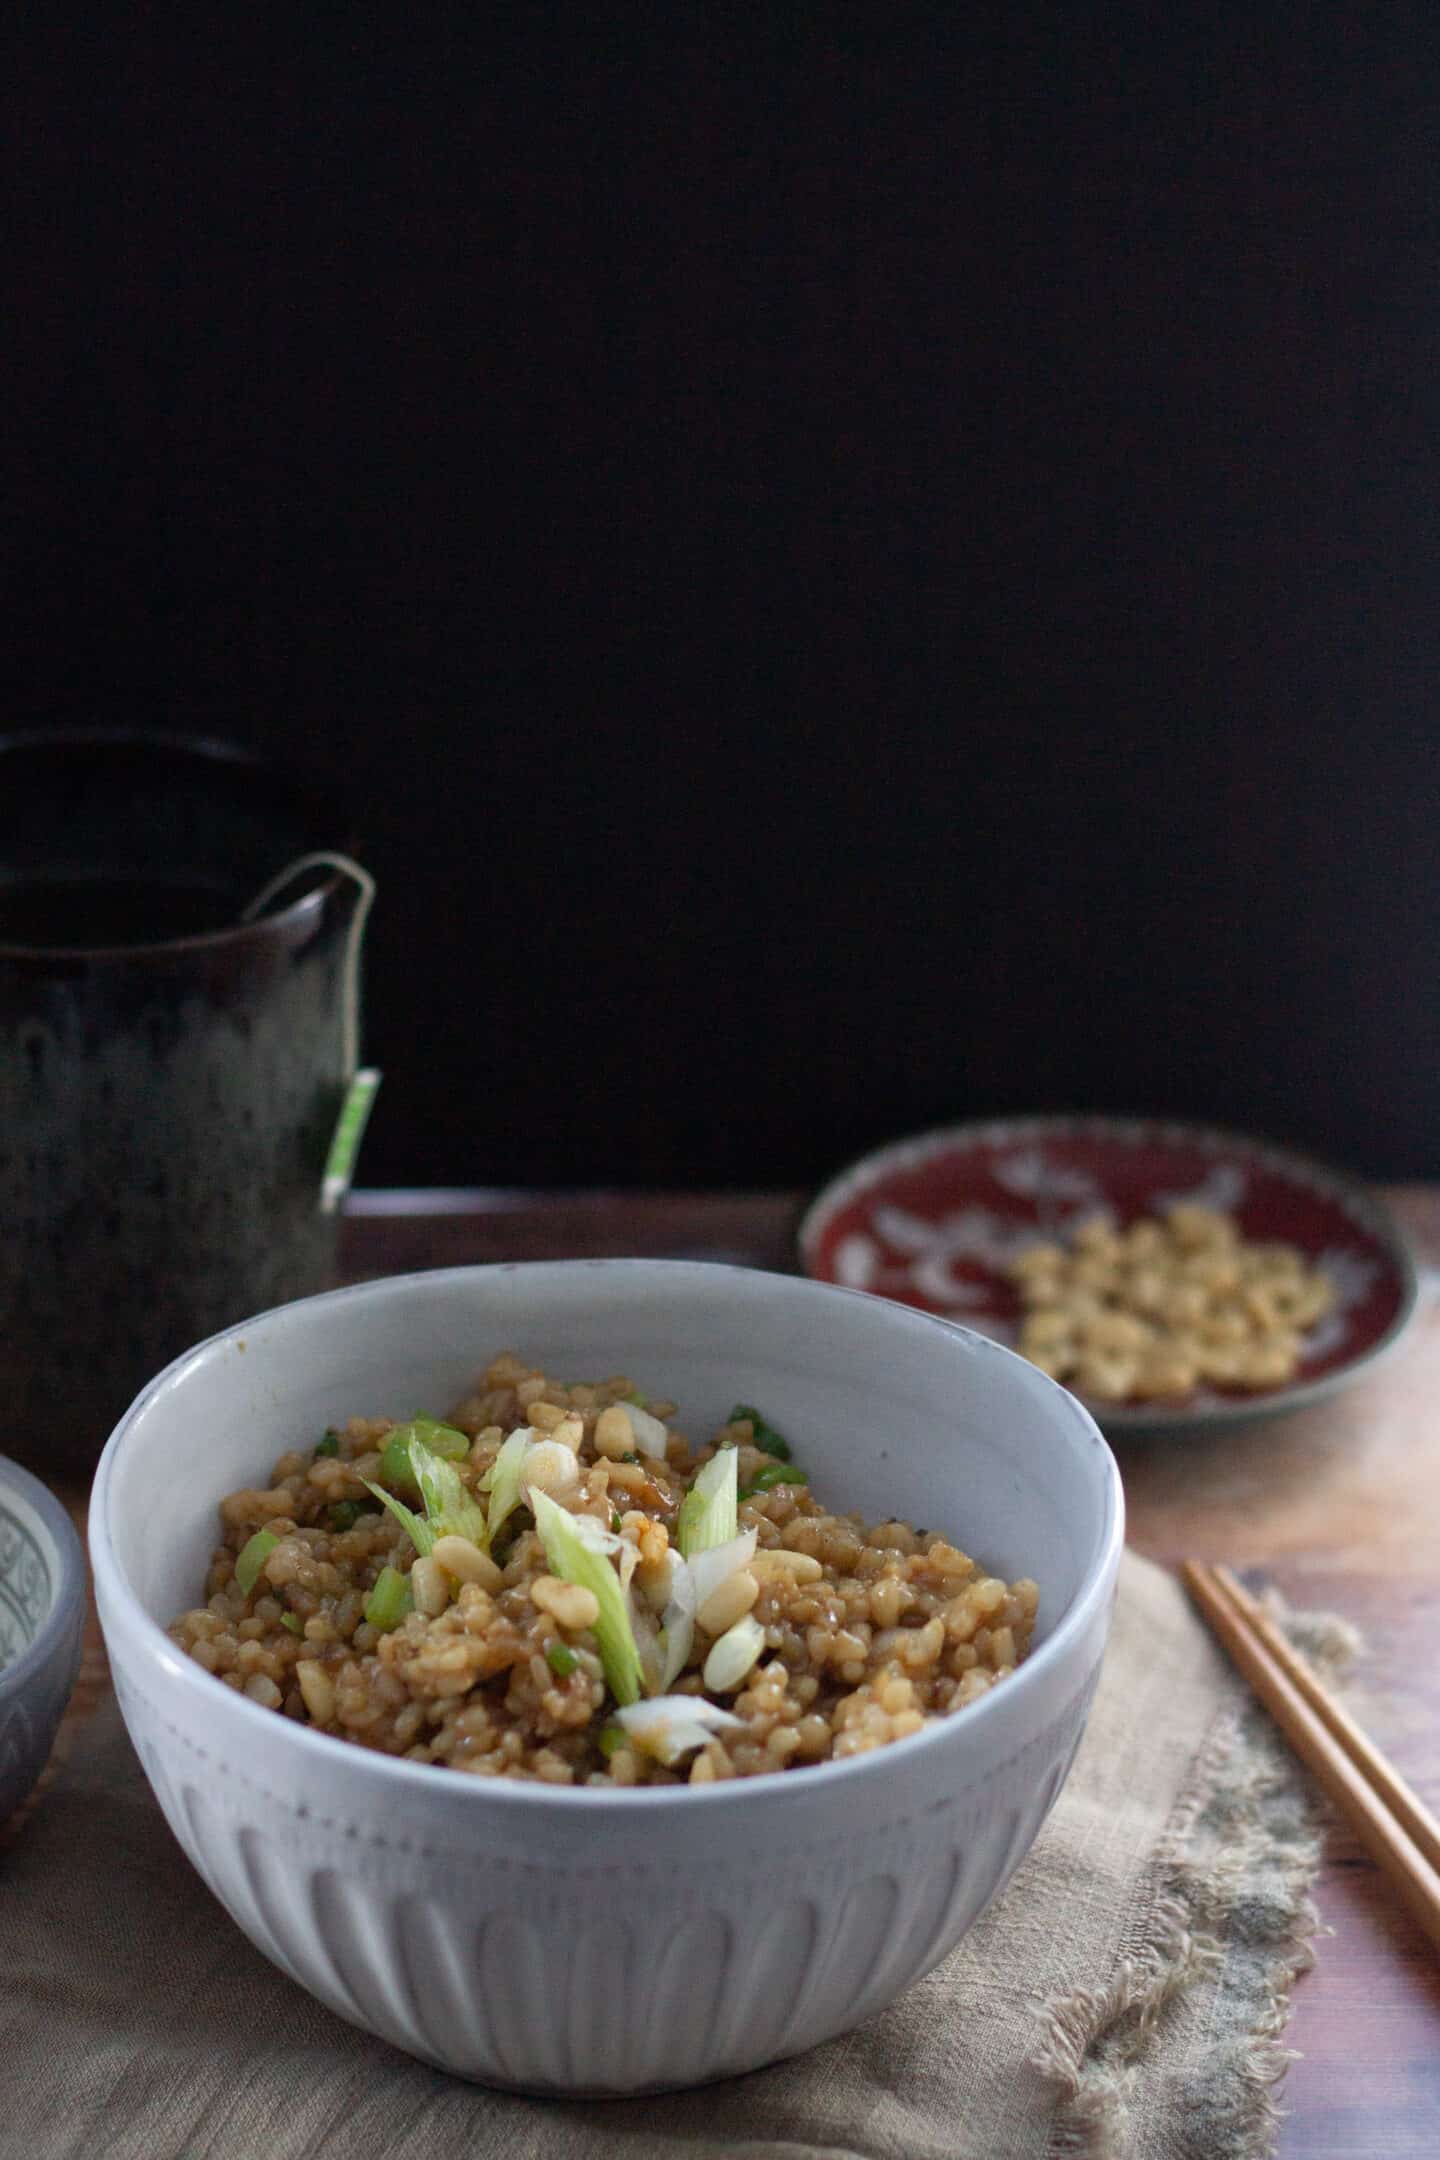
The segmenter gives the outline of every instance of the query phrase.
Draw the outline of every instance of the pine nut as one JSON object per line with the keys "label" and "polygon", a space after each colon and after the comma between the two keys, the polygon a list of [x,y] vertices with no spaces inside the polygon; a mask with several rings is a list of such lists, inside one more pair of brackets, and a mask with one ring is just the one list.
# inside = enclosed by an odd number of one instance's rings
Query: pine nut
{"label": "pine nut", "polygon": [[640,1464],[612,1460],[609,1467],[609,1479],[611,1484],[637,1495],[651,1489],[648,1474]]}
{"label": "pine nut", "polygon": [[279,1708],[283,1701],[282,1693],[273,1680],[261,1674],[256,1674],[245,1683],[244,1692],[249,1698],[266,1707],[273,1709]]}
{"label": "pine nut", "polygon": [[533,1427],[544,1433],[552,1433],[565,1419],[567,1414],[561,1406],[542,1401],[538,1401],[530,1406],[530,1422]]}
{"label": "pine nut", "polygon": [[594,1443],[597,1453],[612,1460],[618,1460],[628,1453],[635,1452],[634,1432],[627,1414],[622,1405],[612,1404],[602,1411],[595,1425]]}
{"label": "pine nut", "polygon": [[705,1688],[713,1693],[732,1693],[741,1686],[765,1647],[764,1631],[751,1616],[745,1615],[714,1643],[706,1659],[702,1677]]}
{"label": "pine nut", "polygon": [[474,1583],[491,1592],[497,1592],[503,1585],[503,1574],[495,1562],[468,1539],[453,1534],[437,1539],[431,1556],[458,1583]]}
{"label": "pine nut", "polygon": [[599,1603],[593,1591],[582,1585],[567,1583],[548,1574],[536,1578],[530,1586],[530,1599],[540,1609],[548,1612],[562,1628],[579,1631],[593,1626],[599,1616]]}
{"label": "pine nut", "polygon": [[759,1594],[759,1584],[754,1574],[747,1568],[738,1571],[722,1581],[697,1610],[696,1621],[711,1636],[718,1637],[751,1610]]}
{"label": "pine nut", "polygon": [[443,1567],[432,1557],[420,1557],[413,1562],[410,1578],[415,1609],[427,1617],[436,1617],[447,1609],[450,1601],[450,1584]]}
{"label": "pine nut", "polygon": [[320,1664],[311,1660],[301,1660],[296,1667],[296,1674],[306,1708],[313,1722],[324,1725],[333,1722],[335,1708],[334,1688],[329,1676]]}
{"label": "pine nut", "polygon": [[758,1577],[787,1576],[801,1584],[819,1580],[824,1572],[821,1563],[813,1556],[780,1548],[758,1549],[749,1566]]}

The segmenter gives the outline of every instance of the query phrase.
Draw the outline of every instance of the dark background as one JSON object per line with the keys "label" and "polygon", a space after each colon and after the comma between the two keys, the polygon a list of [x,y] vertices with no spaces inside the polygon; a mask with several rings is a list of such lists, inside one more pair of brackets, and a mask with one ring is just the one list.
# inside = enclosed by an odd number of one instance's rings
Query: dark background
{"label": "dark background", "polygon": [[114,716],[225,733],[306,761],[351,791],[381,894],[371,936],[369,1051],[388,1074],[363,1165],[364,1182],[805,1182],[871,1141],[944,1118],[1023,1108],[1157,1109],[1256,1127],[1383,1174],[1440,1172],[1436,749],[1440,19],[1428,4],[1367,9],[820,9],[318,8],[11,22],[0,79],[10,169],[4,712],[10,723]]}

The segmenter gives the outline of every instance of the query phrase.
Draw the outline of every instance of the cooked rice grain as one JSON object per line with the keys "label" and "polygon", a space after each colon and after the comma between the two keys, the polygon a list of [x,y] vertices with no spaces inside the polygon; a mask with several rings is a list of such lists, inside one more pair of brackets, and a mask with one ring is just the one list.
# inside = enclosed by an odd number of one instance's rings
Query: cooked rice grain
{"label": "cooked rice grain", "polygon": [[[589,1617],[593,1596],[559,1596],[541,1543],[523,1511],[500,1534],[493,1559],[448,1538],[420,1565],[405,1531],[368,1494],[392,1420],[351,1419],[333,1456],[285,1453],[266,1485],[224,1499],[204,1606],[180,1615],[170,1629],[174,1640],[219,1681],[288,1716],[372,1749],[473,1774],[600,1786],[698,1784],[838,1760],[891,1743],[965,1707],[1013,1671],[1028,1651],[1039,1595],[1029,1579],[1006,1585],[937,1533],[829,1513],[807,1485],[775,1485],[740,1503],[739,1526],[758,1533],[751,1577],[709,1608],[674,1692],[695,1694],[720,1628],[754,1619],[764,1644],[728,1706],[741,1722],[671,1769],[618,1738]],[[737,1445],[741,1491],[774,1462],[743,1419],[696,1451],[672,1428],[664,1463],[619,1447],[619,1404],[635,1390],[627,1377],[569,1387],[505,1354],[447,1420],[473,1441],[459,1474],[473,1491],[494,1461],[505,1434],[527,1424],[562,1443],[577,1437],[579,1477],[564,1503],[621,1530],[638,1547],[637,1604],[663,1596],[670,1532],[693,1475],[721,1442]],[[364,1620],[367,1597],[384,1566],[412,1575],[415,1609],[385,1635]],[[260,1527],[278,1536],[248,1597],[235,1581],[236,1556]],[[652,1402],[650,1414],[669,1420],[675,1406]]]}

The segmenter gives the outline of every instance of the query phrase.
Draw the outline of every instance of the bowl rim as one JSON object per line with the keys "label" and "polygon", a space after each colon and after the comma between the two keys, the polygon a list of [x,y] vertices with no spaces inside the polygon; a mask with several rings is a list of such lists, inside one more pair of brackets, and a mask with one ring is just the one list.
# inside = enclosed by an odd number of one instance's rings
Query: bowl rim
{"label": "bowl rim", "polygon": [[10,1457],[0,1456],[0,1499],[8,1489],[18,1495],[40,1516],[55,1541],[59,1564],[50,1604],[37,1632],[18,1658],[0,1669],[0,1701],[20,1693],[31,1678],[44,1667],[74,1619],[77,1609],[83,1609],[85,1594],[85,1555],[79,1534],[65,1506],[38,1477]]}
{"label": "bowl rim", "polygon": [[[137,1630],[139,1648],[194,1700],[239,1717],[239,1736],[251,1731],[257,1746],[295,1745],[320,1768],[348,1763],[352,1774],[421,1792],[437,1790],[435,1766],[386,1755],[286,1719],[277,1734],[276,1714],[229,1688],[184,1653],[144,1608],[122,1572],[110,1537],[109,1510],[116,1468],[128,1435],[158,1396],[182,1385],[188,1373],[224,1345],[280,1314],[390,1296],[402,1287],[451,1285],[506,1276],[589,1272],[682,1274],[713,1282],[780,1285],[805,1301],[860,1300],[903,1332],[960,1337],[970,1352],[1011,1361],[1039,1393],[1053,1392],[1059,1416],[1098,1452],[1104,1476],[1098,1546],[1068,1611],[1014,1674],[1004,1694],[1026,1686],[1062,1663],[1110,1597],[1124,1542],[1125,1508],[1120,1468],[1097,1422],[1077,1398],[1008,1348],[944,1318],[842,1286],[725,1263],[617,1257],[462,1265],[375,1278],[279,1306],[237,1322],[183,1353],[149,1382],[117,1423],[100,1458],[90,1497],[89,1546],[97,1587],[121,1622]],[[900,1747],[912,1752],[954,1741],[959,1722],[946,1719],[890,1745],[846,1759],[809,1766],[802,1779],[782,1770],[714,1784],[602,1789],[505,1778],[459,1778],[438,1782],[442,1793],[467,1787],[502,1806],[567,1810],[618,1801],[628,1808],[733,1806],[746,1795],[814,1792],[812,1778],[862,1780],[885,1775],[885,1759]],[[996,1690],[966,1707],[965,1733],[998,1708]]]}

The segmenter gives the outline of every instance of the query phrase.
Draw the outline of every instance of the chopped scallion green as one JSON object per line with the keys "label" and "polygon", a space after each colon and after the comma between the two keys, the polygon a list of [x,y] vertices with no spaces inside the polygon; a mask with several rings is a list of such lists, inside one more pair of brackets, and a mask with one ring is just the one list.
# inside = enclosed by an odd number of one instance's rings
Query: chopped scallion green
{"label": "chopped scallion green", "polygon": [[523,1500],[522,1475],[525,1460],[534,1441],[531,1428],[521,1427],[511,1432],[502,1445],[489,1473],[488,1539],[492,1545],[500,1528]]}
{"label": "chopped scallion green", "polygon": [[586,1524],[590,1539],[608,1537],[591,1518],[574,1516],[543,1492],[532,1489],[531,1505],[549,1566],[561,1579],[588,1587],[597,1599],[600,1613],[593,1627],[605,1676],[613,1695],[621,1705],[636,1702],[642,1693],[643,1671],[624,1587],[608,1553],[587,1542]]}
{"label": "chopped scallion green", "polygon": [[412,1497],[419,1495],[410,1462],[407,1426],[394,1427],[381,1453],[379,1476],[386,1486]]}
{"label": "chopped scallion green", "polygon": [[365,1620],[379,1632],[388,1632],[394,1629],[413,1608],[411,1587],[407,1576],[391,1566],[385,1566],[380,1572],[367,1600],[364,1610]]}
{"label": "chopped scallion green", "polygon": [[618,1720],[632,1744],[670,1766],[705,1745],[716,1731],[739,1726],[741,1719],[705,1698],[683,1695],[661,1697],[621,1709]]}
{"label": "chopped scallion green", "polygon": [[414,1429],[414,1435],[424,1441],[432,1452],[448,1460],[461,1460],[470,1453],[472,1442],[467,1434],[440,1421],[418,1414],[411,1422]]}
{"label": "chopped scallion green", "polygon": [[598,1739],[598,1746],[603,1755],[608,1759],[627,1744],[627,1736],[623,1728],[617,1724],[610,1724],[603,1728]]}
{"label": "chopped scallion green", "polygon": [[414,1437],[410,1444],[411,1465],[422,1494],[427,1522],[434,1535],[459,1535],[483,1548],[488,1540],[485,1512],[466,1487],[453,1461],[435,1454],[422,1438]]}
{"label": "chopped scallion green", "polygon": [[680,1508],[676,1523],[676,1538],[682,1555],[688,1558],[693,1553],[729,1542],[736,1534],[737,1450],[725,1446],[700,1469]]}
{"label": "chopped scallion green", "polygon": [[557,1640],[548,1644],[545,1653],[546,1661],[552,1671],[561,1677],[568,1677],[577,1669],[578,1661],[574,1652],[564,1643]]}
{"label": "chopped scallion green", "polygon": [[420,1556],[428,1556],[434,1546],[436,1535],[427,1522],[406,1506],[392,1494],[368,1480],[364,1480],[368,1489],[395,1518],[406,1531]]}
{"label": "chopped scallion green", "polygon": [[314,1450],[314,1458],[334,1457],[338,1455],[339,1447],[339,1434],[335,1428],[327,1428]]}
{"label": "chopped scallion green", "polygon": [[742,1501],[780,1485],[808,1485],[808,1473],[799,1467],[781,1462],[774,1462],[759,1472],[753,1483],[738,1496]]}
{"label": "chopped scallion green", "polygon": [[637,1388],[620,1399],[641,1409],[648,1409],[648,1396]]}
{"label": "chopped scallion green", "polygon": [[418,1415],[406,1423],[394,1427],[388,1436],[381,1458],[380,1475],[382,1483],[404,1495],[412,1495],[418,1490],[411,1455],[411,1443],[417,1440],[441,1460],[458,1461],[468,1455],[471,1443],[466,1435],[430,1417]]}
{"label": "chopped scallion green", "polygon": [[789,1461],[791,1451],[788,1441],[770,1425],[759,1410],[750,1405],[736,1404],[731,1411],[728,1422],[732,1424],[748,1420],[752,1426],[754,1447],[780,1460]]}
{"label": "chopped scallion green", "polygon": [[281,1614],[281,1624],[296,1636],[303,1636],[304,1629],[303,1622],[294,1614],[287,1612]]}
{"label": "chopped scallion green", "polygon": [[635,1444],[640,1454],[661,1462],[666,1460],[669,1436],[667,1426],[647,1410],[631,1402],[625,1410]]}
{"label": "chopped scallion green", "polygon": [[236,1560],[234,1574],[242,1593],[248,1597],[254,1589],[269,1555],[281,1541],[273,1530],[261,1529],[253,1534],[242,1549]]}
{"label": "chopped scallion green", "polygon": [[348,1531],[354,1525],[364,1510],[359,1500],[349,1499],[331,1504],[327,1512],[329,1527],[338,1532]]}

